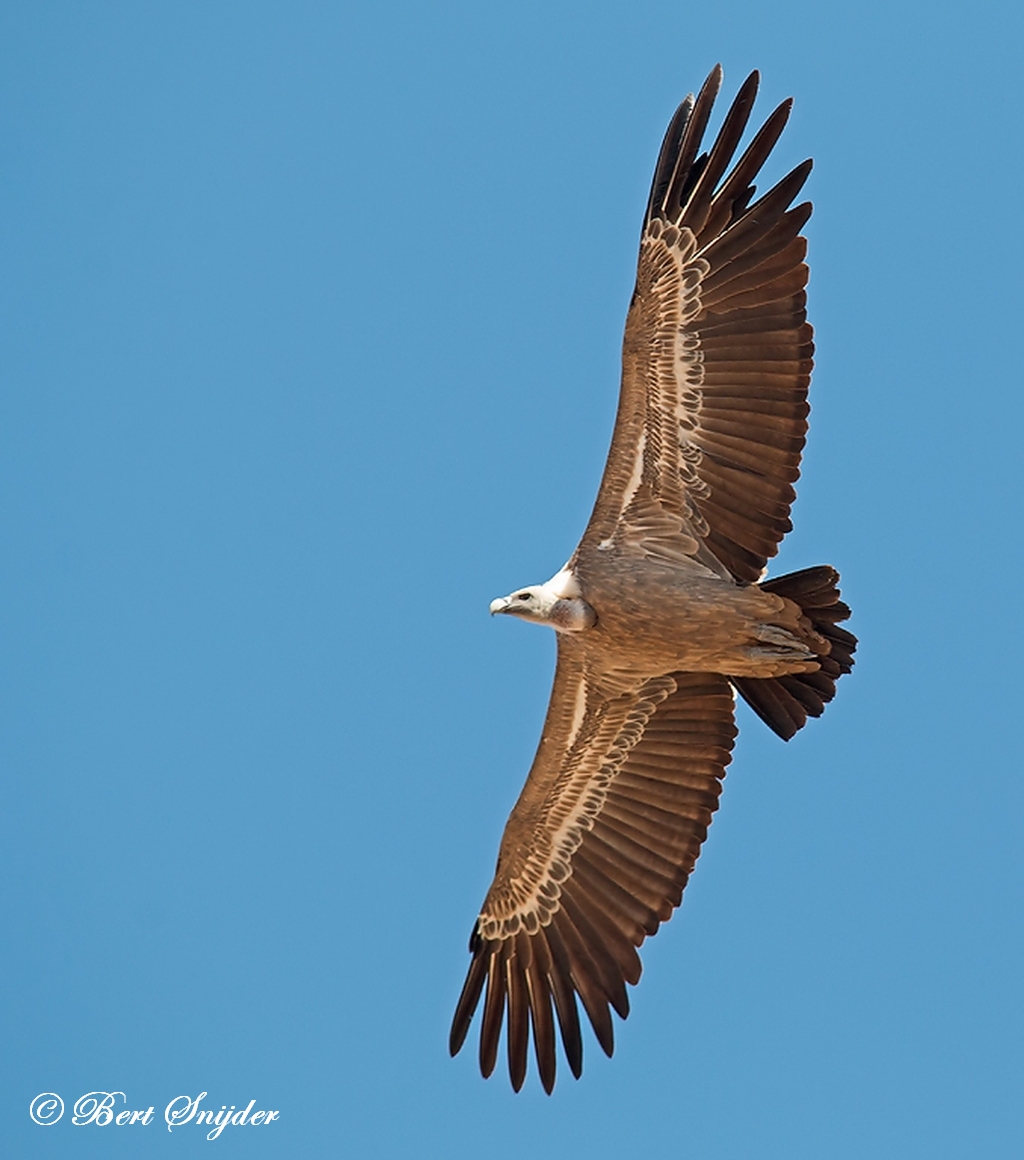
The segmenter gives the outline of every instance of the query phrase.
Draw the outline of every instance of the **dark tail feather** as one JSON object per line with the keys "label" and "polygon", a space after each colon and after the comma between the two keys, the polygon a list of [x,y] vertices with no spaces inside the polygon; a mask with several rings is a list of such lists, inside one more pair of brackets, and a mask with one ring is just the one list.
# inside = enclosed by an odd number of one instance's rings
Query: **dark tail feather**
{"label": "dark tail feather", "polygon": [[821,667],[817,672],[770,678],[732,678],[733,685],[762,720],[784,740],[789,740],[806,722],[808,716],[819,717],[835,694],[835,684],[840,676],[851,671],[857,638],[837,624],[850,616],[850,608],[839,599],[839,573],[831,566],[818,566],[776,578],[761,585],[763,590],[788,598],[799,605],[817,633],[830,642],[831,649],[828,655],[821,658]]}

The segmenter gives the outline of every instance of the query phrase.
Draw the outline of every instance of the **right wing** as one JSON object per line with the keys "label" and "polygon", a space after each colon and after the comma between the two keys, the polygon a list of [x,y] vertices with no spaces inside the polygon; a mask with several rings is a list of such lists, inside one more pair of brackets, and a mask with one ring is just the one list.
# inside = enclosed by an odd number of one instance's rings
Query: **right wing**
{"label": "right wing", "polygon": [[555,1080],[554,1008],[569,1066],[578,1078],[582,1068],[582,1044],[576,998],[578,994],[604,1052],[612,1054],[613,1036],[609,1004],[624,1018],[629,1011],[625,983],[636,984],[642,969],[636,949],[678,906],[716,807],[735,734],[732,692],[726,678],[716,674],[669,674],[650,679],[634,694],[608,698],[588,687],[579,644],[561,634],[553,692],[538,753],[503,835],[496,874],[470,939],[472,961],[451,1028],[451,1054],[459,1052],[486,984],[479,1062],[485,1078],[492,1073],[506,1012],[509,1070],[516,1091],[524,1082],[531,1022],[539,1074],[548,1093]]}
{"label": "right wing", "polygon": [[696,99],[683,102],[670,124],[657,163],[643,229],[636,287],[626,323],[620,404],[606,470],[581,549],[626,546],[652,556],[687,557],[741,583],[756,582],[786,533],[807,425],[807,393],[812,365],[812,329],[806,321],[806,240],[798,235],[812,210],[809,202],[790,209],[812,166],[805,161],[752,205],[753,182],[785,126],[791,102],[779,105],[726,176],[751,111],[759,79],[754,72],[742,86],[710,151],[697,155],[722,75],[716,66]]}

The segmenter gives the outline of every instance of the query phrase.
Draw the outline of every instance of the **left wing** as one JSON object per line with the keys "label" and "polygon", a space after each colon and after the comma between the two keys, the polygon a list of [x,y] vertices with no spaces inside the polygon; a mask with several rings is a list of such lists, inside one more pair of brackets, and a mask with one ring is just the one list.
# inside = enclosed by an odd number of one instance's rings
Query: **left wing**
{"label": "left wing", "polygon": [[807,395],[813,356],[812,330],[806,319],[806,242],[799,232],[811,214],[810,202],[790,208],[811,168],[804,162],[755,202],[753,183],[786,124],[791,102],[785,102],[771,115],[734,165],[732,159],[748,121],[759,81],[755,72],[745,81],[708,153],[699,152],[722,73],[716,66],[698,96],[683,102],[668,128],[655,171],[642,234],[636,286],[626,323],[619,411],[605,473],[580,550],[621,546],[652,556],[686,557],[740,583],[755,582],[790,526],[789,514],[807,427]]}
{"label": "left wing", "polygon": [[649,679],[636,693],[609,698],[589,687],[579,645],[560,633],[556,675],[542,739],[529,776],[505,829],[495,876],[469,942],[473,957],[451,1028],[451,1054],[459,1052],[484,988],[486,992],[480,1043],[480,1069],[486,1078],[494,1069],[502,1026],[507,1021],[508,1062],[513,1087],[518,1091],[525,1079],[530,1025],[542,1084],[549,1093],[555,1083],[555,1017],[571,1071],[578,1078],[583,1065],[577,994],[605,1053],[612,1055],[613,1035],[609,1003],[623,1019],[629,1013],[625,983],[636,984],[642,969],[636,949],[678,906],[718,801],[735,734],[732,693],[726,678],[716,674],[669,674]]}

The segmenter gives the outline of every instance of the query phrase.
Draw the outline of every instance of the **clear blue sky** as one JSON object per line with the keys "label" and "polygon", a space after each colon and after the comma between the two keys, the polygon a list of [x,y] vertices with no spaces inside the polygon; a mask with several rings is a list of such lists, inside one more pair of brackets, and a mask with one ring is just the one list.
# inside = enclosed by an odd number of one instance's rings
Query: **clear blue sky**
{"label": "clear blue sky", "polygon": [[[0,1138],[5,1155],[30,1158],[226,1155],[244,1157],[680,1157],[686,1160],[998,1160],[1021,1156],[1022,1005],[1021,534],[1021,14],[1009,3],[420,3],[31,3],[0,5],[0,315],[3,590],[2,1083]],[[555,651],[550,633],[486,616],[490,598],[553,573],[576,544],[594,496],[615,413],[620,338],[647,184],[667,116],[721,59],[729,92],[760,67],[763,114],[787,94],[798,102],[771,174],[812,155],[811,310],[818,341],[811,435],[794,523],[775,572],[828,561],[840,567],[863,649],[835,704],[787,747],[745,712],[722,806],[680,914],[644,949],[645,974],[610,1062],[588,1038],[584,1080],[513,1095],[503,1074],[483,1083],[471,1051],[449,1061],[445,1036],[501,830],[538,739]],[[208,1102],[280,1109],[280,1122],[205,1141],[196,1128],[34,1126],[27,1113],[32,1096],[119,1089],[136,1108],[207,1090]]]}

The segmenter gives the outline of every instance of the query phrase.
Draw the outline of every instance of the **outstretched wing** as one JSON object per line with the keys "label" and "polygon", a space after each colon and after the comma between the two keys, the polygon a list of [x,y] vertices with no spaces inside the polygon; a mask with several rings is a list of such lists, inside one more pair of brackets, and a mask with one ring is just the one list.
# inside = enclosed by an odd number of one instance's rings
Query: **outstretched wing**
{"label": "outstretched wing", "polygon": [[805,312],[806,240],[798,234],[812,212],[809,201],[790,209],[811,168],[805,161],[756,202],[752,184],[787,122],[791,101],[779,105],[726,176],[747,123],[759,81],[755,71],[742,86],[710,150],[697,156],[722,75],[716,66],[698,96],[683,102],[670,124],[657,163],[643,228],[636,287],[626,323],[620,403],[608,464],[581,548],[627,543],[656,552],[675,541],[683,553],[743,583],[755,582],[791,525],[789,515],[805,437],[813,343]]}
{"label": "outstretched wing", "polygon": [[582,1044],[576,998],[578,994],[603,1050],[612,1055],[613,1035],[609,1004],[624,1018],[629,1011],[625,984],[638,982],[642,968],[636,949],[678,906],[716,807],[734,739],[733,698],[726,678],[715,674],[670,674],[649,679],[635,694],[607,698],[588,686],[579,644],[560,634],[558,665],[544,732],[530,775],[505,828],[496,873],[471,937],[472,961],[453,1021],[450,1043],[452,1055],[460,1050],[485,987],[479,1063],[485,1077],[494,1070],[502,1025],[507,1022],[508,1063],[515,1090],[525,1079],[530,1025],[541,1081],[549,1093],[555,1083],[555,1019],[570,1068],[578,1078],[582,1069]]}

